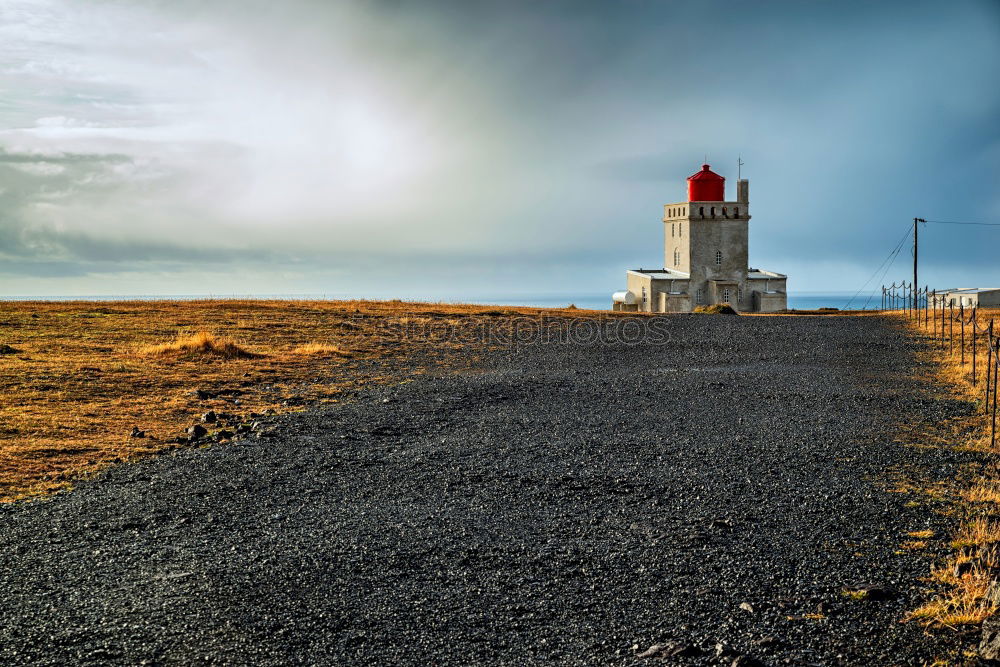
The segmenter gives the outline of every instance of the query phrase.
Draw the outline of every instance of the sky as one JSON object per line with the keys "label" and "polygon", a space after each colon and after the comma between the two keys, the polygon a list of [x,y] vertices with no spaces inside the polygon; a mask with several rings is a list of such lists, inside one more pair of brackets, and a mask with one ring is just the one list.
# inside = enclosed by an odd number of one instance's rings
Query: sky
{"label": "sky", "polygon": [[[706,160],[727,179],[727,196],[734,199],[738,156],[750,181],[750,264],[789,275],[789,292],[852,292],[863,285],[912,226],[912,219],[1000,223],[1000,4],[994,0],[939,2],[789,2],[352,0],[0,0],[0,296],[134,294],[321,294],[381,298],[468,300],[562,294],[608,294],[624,287],[625,269],[662,264],[663,204],[685,200],[685,180]],[[936,287],[1000,285],[1000,227],[928,224],[921,231],[921,281]],[[905,245],[884,281],[908,279],[912,259]]]}

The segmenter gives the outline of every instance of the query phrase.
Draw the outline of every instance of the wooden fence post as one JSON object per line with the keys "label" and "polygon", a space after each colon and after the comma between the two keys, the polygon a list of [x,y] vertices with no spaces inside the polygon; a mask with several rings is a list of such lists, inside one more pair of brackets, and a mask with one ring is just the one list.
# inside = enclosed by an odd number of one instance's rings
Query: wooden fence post
{"label": "wooden fence post", "polygon": [[992,379],[992,375],[991,368],[993,360],[993,347],[992,343],[993,335],[993,320],[992,317],[987,329],[987,350],[988,354],[986,362],[986,382],[984,402],[984,410],[988,410]]}
{"label": "wooden fence post", "polygon": [[964,304],[960,304],[960,325],[961,332],[960,337],[961,359],[961,365],[964,370],[965,362],[965,327],[964,308]]}
{"label": "wooden fence post", "polygon": [[949,356],[953,355],[954,331],[954,305],[953,301],[949,301],[948,322]]}
{"label": "wooden fence post", "polygon": [[973,307],[972,320],[972,377],[971,381],[974,388],[977,382],[977,331],[978,327],[977,316],[977,307]]}
{"label": "wooden fence post", "polygon": [[934,294],[932,321],[932,328],[933,338],[936,342],[937,334],[937,317],[936,312],[937,306],[936,291],[935,289]]}
{"label": "wooden fence post", "polygon": [[[997,391],[998,369],[1000,366],[997,362],[996,350],[994,356],[993,385],[993,399],[991,425],[991,449],[995,446],[996,440],[997,399]],[[991,343],[995,350],[1000,342],[991,338]]]}

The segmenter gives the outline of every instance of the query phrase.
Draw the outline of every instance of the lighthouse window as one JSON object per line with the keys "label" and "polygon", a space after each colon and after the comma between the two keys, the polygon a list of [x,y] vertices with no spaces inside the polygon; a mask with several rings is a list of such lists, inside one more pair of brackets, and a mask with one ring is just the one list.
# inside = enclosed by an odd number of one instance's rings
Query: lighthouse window
{"label": "lighthouse window", "polygon": [[674,265],[677,266],[679,265],[680,253],[679,249],[675,249],[674,252]]}
{"label": "lighthouse window", "polygon": [[674,237],[675,235],[675,224],[672,224],[671,227],[671,236]]}
{"label": "lighthouse window", "polygon": [[699,207],[699,213],[700,217],[704,217],[704,207]]}
{"label": "lighthouse window", "polygon": [[736,208],[735,207],[733,216],[739,218],[739,210],[740,209]]}
{"label": "lighthouse window", "polygon": [[727,208],[723,207],[722,209],[722,213],[723,217],[728,217]]}
{"label": "lighthouse window", "polygon": [[715,210],[716,211],[715,207],[711,207],[710,211],[710,215],[713,219],[714,218],[716,214]]}
{"label": "lighthouse window", "polygon": [[683,223],[678,223],[678,236],[682,236],[683,232]]}
{"label": "lighthouse window", "polygon": [[722,255],[721,251],[717,251],[715,257],[715,264],[717,265],[721,265],[722,263]]}

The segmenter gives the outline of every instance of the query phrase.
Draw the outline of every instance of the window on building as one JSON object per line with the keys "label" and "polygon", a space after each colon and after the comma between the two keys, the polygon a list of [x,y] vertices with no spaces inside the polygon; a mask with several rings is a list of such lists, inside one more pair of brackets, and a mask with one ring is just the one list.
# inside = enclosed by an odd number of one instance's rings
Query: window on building
{"label": "window on building", "polygon": [[699,207],[699,213],[700,217],[704,217],[704,207]]}
{"label": "window on building", "polygon": [[737,291],[737,300],[740,302],[744,301],[743,300],[743,291],[742,287],[739,287]]}
{"label": "window on building", "polygon": [[729,288],[725,288],[723,291],[723,302],[728,303],[730,303],[731,292]]}
{"label": "window on building", "polygon": [[683,232],[683,223],[678,223],[678,235],[679,237],[682,236]]}
{"label": "window on building", "polygon": [[648,301],[647,289],[644,285],[642,288],[642,300],[644,304]]}
{"label": "window on building", "polygon": [[672,223],[671,228],[671,237],[674,237],[675,235],[675,224]]}
{"label": "window on building", "polygon": [[680,254],[680,253],[679,249],[675,249],[674,252],[674,266],[679,266]]}
{"label": "window on building", "polygon": [[728,215],[727,208],[725,207],[722,208],[722,213],[723,217],[728,217]]}
{"label": "window on building", "polygon": [[715,255],[715,263],[717,266],[722,264],[722,255],[721,251],[717,251]]}
{"label": "window on building", "polygon": [[734,217],[737,218],[739,217],[739,209],[737,208],[735,208],[733,214]]}
{"label": "window on building", "polygon": [[710,211],[710,215],[713,219],[714,218],[716,214],[716,210],[715,207],[711,207]]}
{"label": "window on building", "polygon": [[698,288],[696,292],[696,304],[704,304],[704,292],[703,288]]}

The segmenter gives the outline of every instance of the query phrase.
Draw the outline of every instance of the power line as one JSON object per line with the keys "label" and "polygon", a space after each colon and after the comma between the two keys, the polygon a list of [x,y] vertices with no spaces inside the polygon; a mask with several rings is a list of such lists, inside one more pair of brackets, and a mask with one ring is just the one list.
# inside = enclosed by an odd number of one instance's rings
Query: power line
{"label": "power line", "polygon": [[1000,226],[1000,223],[971,222],[963,221],[947,221],[927,220],[923,222],[938,224],[970,225],[985,226]]}
{"label": "power line", "polygon": [[[850,305],[864,290],[876,275],[885,267],[885,272],[883,272],[883,279],[891,266],[893,261],[898,254],[910,233],[909,228],[907,224],[907,231],[886,258],[879,266],[872,275],[862,286],[854,296],[844,305],[845,311]],[[862,309],[866,308],[874,293],[874,291],[865,304]]]}
{"label": "power line", "polygon": [[[891,268],[903,245],[909,236],[909,232],[908,230],[895,249],[890,255],[888,264],[883,272],[879,282],[884,284],[885,278]],[[874,295],[874,288],[862,308],[862,310],[866,310]]]}

